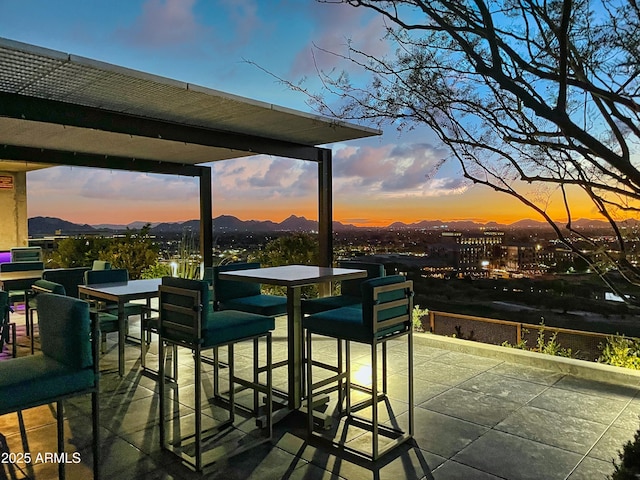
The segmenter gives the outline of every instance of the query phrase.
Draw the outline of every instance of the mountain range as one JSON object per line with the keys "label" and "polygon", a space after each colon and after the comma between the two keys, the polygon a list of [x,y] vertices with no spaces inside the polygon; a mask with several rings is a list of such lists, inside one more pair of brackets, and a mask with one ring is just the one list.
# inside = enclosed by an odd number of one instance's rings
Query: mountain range
{"label": "mountain range", "polygon": [[[99,224],[93,225],[72,223],[62,219],[51,217],[33,217],[28,219],[28,230],[30,235],[70,235],[84,233],[96,233],[112,231],[123,231],[127,229],[139,229],[147,224],[151,224],[151,233],[180,233],[188,230],[199,231],[199,220],[189,220],[184,222],[156,223],[137,221],[126,225],[108,224]],[[222,215],[213,219],[214,233],[235,232],[264,232],[297,231],[309,232],[318,230],[318,222],[293,215],[281,222],[251,220],[245,221],[229,215]],[[386,227],[375,227],[391,230],[457,230],[549,228],[546,223],[532,220],[523,220],[510,224],[501,224],[494,222],[489,222],[484,224],[471,221],[454,221],[446,222],[439,220],[424,220],[414,223],[395,222]],[[574,221],[575,227],[597,229],[608,228],[608,224],[602,221],[585,219]],[[373,227],[359,227],[339,222],[333,222],[333,230],[337,232],[356,229],[369,230]]]}

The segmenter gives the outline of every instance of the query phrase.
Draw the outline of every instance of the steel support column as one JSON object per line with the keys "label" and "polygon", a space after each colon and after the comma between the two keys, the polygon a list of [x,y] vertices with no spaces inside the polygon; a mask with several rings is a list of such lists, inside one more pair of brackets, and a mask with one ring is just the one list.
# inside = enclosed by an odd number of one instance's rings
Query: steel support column
{"label": "steel support column", "polygon": [[329,149],[318,149],[318,191],[319,217],[319,265],[327,267],[332,266],[333,261],[332,200],[332,151]]}
{"label": "steel support column", "polygon": [[211,267],[213,263],[212,252],[213,254],[213,231],[212,208],[212,176],[210,167],[200,167],[199,183],[200,199],[200,250],[202,257],[204,267]]}

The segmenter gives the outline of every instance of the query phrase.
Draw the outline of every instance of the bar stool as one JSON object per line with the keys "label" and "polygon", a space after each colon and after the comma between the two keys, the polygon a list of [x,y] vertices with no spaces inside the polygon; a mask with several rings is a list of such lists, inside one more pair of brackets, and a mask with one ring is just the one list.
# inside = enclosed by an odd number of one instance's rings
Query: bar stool
{"label": "bar stool", "polygon": [[[310,315],[303,320],[303,326],[306,331],[307,360],[306,364],[307,382],[307,408],[308,433],[311,438],[325,438],[314,431],[313,394],[319,389],[336,382],[339,395],[339,406],[342,402],[342,381],[346,383],[345,391],[346,401],[346,416],[352,421],[372,432],[372,446],[371,453],[361,451],[342,443],[332,441],[333,445],[374,461],[413,437],[414,429],[412,316],[413,302],[413,283],[400,274],[368,280],[362,283],[362,305],[358,307],[344,307]],[[387,387],[387,341],[404,336],[407,338],[408,370],[408,432],[380,424],[378,418],[379,402],[386,399]],[[372,387],[369,389],[351,384],[350,341],[370,345],[371,353]],[[338,367],[314,360],[312,356],[312,334],[338,339]],[[368,391],[370,398],[356,405],[351,405],[351,388]],[[314,384],[312,375],[314,366],[330,370],[335,374]],[[382,345],[382,391],[378,392],[378,345]],[[371,420],[358,417],[352,414],[370,406],[372,410]],[[345,341],[346,370],[342,368],[341,340]],[[379,434],[391,439],[384,447],[380,448]]]}
{"label": "bar stool", "polygon": [[[271,332],[275,327],[275,321],[273,317],[237,311],[214,311],[209,308],[209,284],[204,281],[164,277],[159,288],[159,323],[158,332],[159,340],[160,442],[162,448],[172,453],[199,472],[222,458],[231,457],[263,443],[272,441],[272,349]],[[192,351],[195,364],[195,430],[193,434],[174,439],[171,445],[166,444],[166,387],[164,354],[165,344],[181,346]],[[224,450],[221,455],[203,461],[203,442],[233,427],[235,416],[235,403],[234,392],[236,383],[266,396],[266,425],[262,437],[244,442],[232,452]],[[202,351],[227,345],[229,352],[229,383],[228,420],[213,428],[203,431],[201,398],[202,394]],[[258,367],[257,353],[254,357],[254,383],[237,377],[234,373],[234,344],[251,339],[254,343],[254,352],[257,352],[258,339],[266,338],[266,366]],[[266,372],[266,384],[259,384],[257,370]],[[254,414],[258,415],[256,401]]]}

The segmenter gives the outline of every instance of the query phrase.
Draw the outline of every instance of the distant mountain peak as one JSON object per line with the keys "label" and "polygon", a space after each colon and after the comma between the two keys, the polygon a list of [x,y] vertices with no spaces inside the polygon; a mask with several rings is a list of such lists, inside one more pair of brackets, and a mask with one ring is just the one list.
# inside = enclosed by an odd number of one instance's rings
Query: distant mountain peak
{"label": "distant mountain peak", "polygon": [[[76,224],[59,218],[37,216],[28,219],[29,235],[53,235],[57,234],[68,235],[106,230],[122,231],[128,228],[133,229],[138,229],[149,223],[152,225],[151,232],[161,232],[180,233],[188,230],[193,231],[199,230],[200,221],[196,219],[180,222],[172,222],[156,223],[140,221],[132,222],[127,225],[119,225],[107,224],[98,225]],[[288,231],[309,232],[318,230],[318,222],[314,220],[308,220],[303,216],[291,215],[279,223],[268,220],[242,220],[232,215],[223,214],[213,219],[214,231],[219,232],[269,232]],[[421,229],[430,230],[471,230],[520,228],[550,228],[545,222],[528,219],[523,219],[508,225],[491,221],[484,224],[466,220],[451,221],[433,220],[425,220],[409,224],[402,222],[395,222],[384,228],[399,230],[417,230]],[[580,219],[573,222],[575,228],[609,228],[608,223],[598,220]],[[372,227],[357,227],[353,225],[346,225],[334,220],[333,225],[334,231],[363,228],[368,229]],[[635,226],[638,221],[630,220],[624,223]],[[564,228],[564,224],[559,222],[560,226]]]}

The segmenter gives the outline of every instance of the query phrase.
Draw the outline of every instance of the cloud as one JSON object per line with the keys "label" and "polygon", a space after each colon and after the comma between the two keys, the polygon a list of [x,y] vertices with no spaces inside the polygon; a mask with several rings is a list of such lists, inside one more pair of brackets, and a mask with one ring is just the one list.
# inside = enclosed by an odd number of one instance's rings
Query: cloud
{"label": "cloud", "polygon": [[147,0],[143,5],[141,14],[130,27],[119,30],[120,35],[133,44],[137,46],[148,48],[161,48],[195,44],[200,40],[207,30],[205,26],[199,23],[193,11],[196,0]]}
{"label": "cloud", "polygon": [[253,201],[262,201],[286,198],[299,199],[316,195],[317,187],[317,167],[315,163],[263,155],[258,156],[213,163],[214,195],[214,200],[227,203],[235,200],[244,202]]}
{"label": "cloud", "polygon": [[366,146],[358,147],[346,147],[338,149],[334,156],[334,176],[339,188],[346,190],[357,188],[364,194],[377,195],[386,193],[422,195],[429,194],[428,191],[436,185],[439,192],[449,187],[453,193],[462,187],[455,180],[445,181],[438,179],[437,183],[434,179],[443,163],[444,151],[427,143],[415,143],[398,145],[390,144],[377,147]]}
{"label": "cloud", "polygon": [[309,6],[308,17],[313,19],[315,27],[311,33],[309,41],[301,47],[293,61],[289,75],[295,77],[315,74],[318,69],[327,72],[338,66],[350,71],[354,65],[349,62],[343,62],[334,54],[347,55],[349,45],[355,49],[380,58],[389,51],[389,45],[382,39],[385,33],[385,27],[381,16],[376,14],[365,8],[356,8],[343,4],[327,4],[312,2]]}
{"label": "cloud", "polygon": [[[198,189],[197,180],[190,177],[151,174],[84,168],[56,167],[37,171],[30,172],[28,177],[29,195],[30,200],[37,202],[46,201],[47,198],[60,197],[77,201],[104,201],[107,206],[108,202],[117,203],[150,202],[156,203],[161,202],[169,203],[174,202],[198,202]],[[65,189],[60,189],[60,185],[65,185]]]}
{"label": "cloud", "polygon": [[262,21],[258,11],[259,9],[258,3],[254,0],[222,0],[221,4],[228,12],[228,19],[233,23],[234,43],[235,47],[247,45],[252,39],[256,31],[261,28]]}

